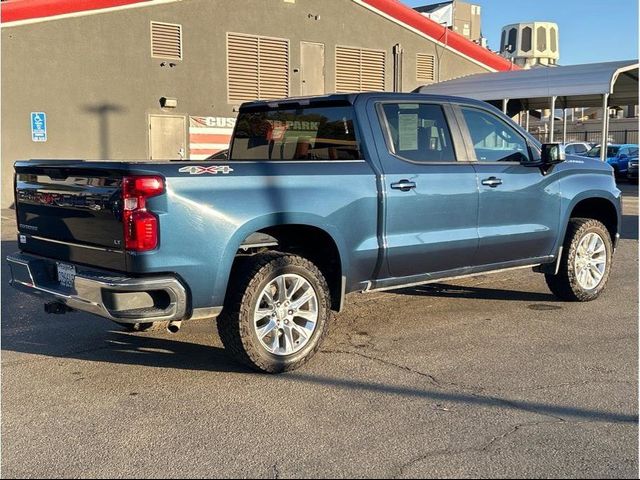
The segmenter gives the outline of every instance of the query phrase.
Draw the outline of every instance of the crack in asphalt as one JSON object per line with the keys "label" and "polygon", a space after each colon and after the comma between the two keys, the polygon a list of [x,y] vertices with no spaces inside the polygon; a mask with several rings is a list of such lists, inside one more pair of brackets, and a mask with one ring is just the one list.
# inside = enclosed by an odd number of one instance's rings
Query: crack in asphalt
{"label": "crack in asphalt", "polygon": [[621,384],[625,385],[634,386],[634,383],[630,381],[620,380],[585,380],[578,382],[567,382],[555,384],[546,385],[534,387],[512,390],[513,393],[517,393],[537,391],[546,390],[557,388],[567,387],[574,386],[582,386],[592,384],[612,385],[617,384]]}
{"label": "crack in asphalt", "polygon": [[594,422],[580,421],[568,421],[560,419],[553,421],[529,422],[520,423],[513,426],[501,434],[494,436],[489,440],[478,446],[461,449],[447,449],[428,452],[412,459],[396,468],[397,473],[389,478],[399,478],[404,475],[409,468],[429,458],[445,455],[457,455],[474,452],[481,453],[488,451],[497,443],[516,433],[520,430],[524,428],[540,426],[575,425],[587,424]]}
{"label": "crack in asphalt", "polygon": [[395,363],[390,361],[366,354],[362,352],[346,350],[334,350],[329,349],[323,350],[320,353],[354,355],[392,367],[403,370],[410,373],[418,375],[425,378],[434,386],[445,390],[448,388],[452,388],[461,389],[471,394],[474,392],[479,392],[483,390],[480,388],[474,388],[459,384],[447,382],[441,382],[432,375],[407,366]]}

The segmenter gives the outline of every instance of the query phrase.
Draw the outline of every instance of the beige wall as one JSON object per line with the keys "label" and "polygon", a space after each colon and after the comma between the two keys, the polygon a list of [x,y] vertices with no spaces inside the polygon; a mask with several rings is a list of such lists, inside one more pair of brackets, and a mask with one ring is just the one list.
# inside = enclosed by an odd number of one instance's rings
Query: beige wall
{"label": "beige wall", "polygon": [[[226,78],[226,33],[231,31],[280,37],[291,39],[290,95],[300,95],[300,79],[294,70],[300,67],[300,41],[318,42],[326,44],[327,93],[335,89],[334,58],[335,44],[383,49],[387,52],[386,88],[391,91],[393,84],[393,46],[400,42],[405,50],[403,84],[405,92],[416,88],[416,53],[430,53],[440,57],[441,81],[483,71],[482,67],[451,52],[444,52],[432,42],[348,0],[298,0],[293,4],[279,0],[185,0],[180,2],[2,28],[2,143],[2,208],[12,203],[12,164],[17,159],[40,158],[61,158],[143,160],[148,158],[148,113],[163,113],[158,101],[162,96],[178,98],[178,107],[166,113],[208,116],[235,116],[234,105],[227,103]],[[183,59],[173,68],[159,66],[163,60],[151,58],[149,24],[151,20],[183,24]],[[48,142],[32,143],[29,114],[33,111],[46,111],[48,124]]]}

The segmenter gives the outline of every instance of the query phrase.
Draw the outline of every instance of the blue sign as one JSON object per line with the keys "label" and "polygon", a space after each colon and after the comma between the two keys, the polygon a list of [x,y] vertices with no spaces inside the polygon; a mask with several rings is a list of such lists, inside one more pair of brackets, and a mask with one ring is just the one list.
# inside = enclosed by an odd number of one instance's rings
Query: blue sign
{"label": "blue sign", "polygon": [[47,142],[47,131],[46,114],[43,112],[31,112],[31,122],[32,142]]}

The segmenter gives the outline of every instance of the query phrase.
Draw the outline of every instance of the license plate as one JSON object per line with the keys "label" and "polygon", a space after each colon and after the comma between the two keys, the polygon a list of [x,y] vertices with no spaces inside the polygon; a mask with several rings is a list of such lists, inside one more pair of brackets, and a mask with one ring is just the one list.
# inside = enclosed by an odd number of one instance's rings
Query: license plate
{"label": "license plate", "polygon": [[65,287],[72,288],[74,287],[74,279],[76,274],[76,270],[75,266],[61,263],[57,263],[57,277],[60,285]]}

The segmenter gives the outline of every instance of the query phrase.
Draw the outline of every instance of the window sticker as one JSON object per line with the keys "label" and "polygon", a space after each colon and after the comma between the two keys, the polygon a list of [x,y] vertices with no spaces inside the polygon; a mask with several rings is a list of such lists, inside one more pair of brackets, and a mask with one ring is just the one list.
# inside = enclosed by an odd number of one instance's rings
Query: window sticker
{"label": "window sticker", "polygon": [[417,113],[415,114],[399,114],[399,151],[413,151],[418,150],[418,133],[419,117]]}

